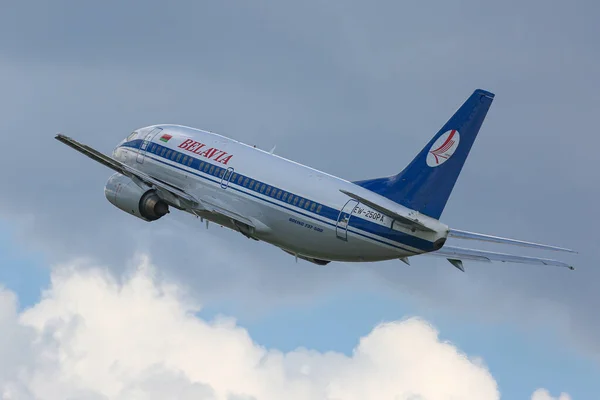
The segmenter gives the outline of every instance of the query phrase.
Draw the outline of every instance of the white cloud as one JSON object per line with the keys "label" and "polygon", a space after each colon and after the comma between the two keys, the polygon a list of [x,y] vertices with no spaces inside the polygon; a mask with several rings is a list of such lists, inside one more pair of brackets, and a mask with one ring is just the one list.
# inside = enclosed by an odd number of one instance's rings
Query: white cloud
{"label": "white cloud", "polygon": [[[450,343],[441,341],[436,330],[426,322],[417,318],[381,324],[361,340],[351,356],[333,352],[324,353],[303,349],[284,353],[259,346],[234,319],[221,317],[213,321],[205,321],[194,315],[200,307],[189,302],[177,286],[156,279],[148,259],[142,259],[137,269],[129,276],[117,281],[103,269],[76,262],[53,270],[51,285],[39,303],[19,314],[16,310],[16,297],[6,290],[0,290],[0,398],[5,399],[202,399],[228,400],[363,399],[498,399],[500,395],[494,378],[479,360],[470,358]],[[546,400],[545,392],[537,391],[532,400]]]}
{"label": "white cloud", "polygon": [[549,391],[543,388],[541,388],[536,390],[533,394],[531,398],[531,400],[572,400],[572,399],[569,394],[565,393],[561,393],[559,397],[554,397],[550,395]]}

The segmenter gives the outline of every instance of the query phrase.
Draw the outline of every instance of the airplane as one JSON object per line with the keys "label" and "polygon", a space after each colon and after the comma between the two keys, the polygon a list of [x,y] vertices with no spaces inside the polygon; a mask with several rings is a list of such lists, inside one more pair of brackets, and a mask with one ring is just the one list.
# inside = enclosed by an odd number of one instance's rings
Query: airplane
{"label": "airplane", "polygon": [[136,129],[116,146],[111,157],[60,133],[54,138],[115,171],[104,186],[105,197],[117,208],[147,222],[155,221],[170,213],[170,207],[201,218],[208,225],[209,221],[236,231],[249,238],[276,246],[293,256],[321,266],[333,262],[372,262],[397,259],[409,265],[409,258],[420,255],[431,255],[445,258],[455,267],[464,272],[463,261],[504,262],[565,267],[573,271],[573,265],[552,259],[524,256],[445,245],[448,238],[479,241],[574,253],[571,249],[454,229],[441,222],[440,218],[495,95],[483,89],[476,89],[402,172],[391,176],[352,182],[309,167],[216,133],[175,124],[158,124]]}

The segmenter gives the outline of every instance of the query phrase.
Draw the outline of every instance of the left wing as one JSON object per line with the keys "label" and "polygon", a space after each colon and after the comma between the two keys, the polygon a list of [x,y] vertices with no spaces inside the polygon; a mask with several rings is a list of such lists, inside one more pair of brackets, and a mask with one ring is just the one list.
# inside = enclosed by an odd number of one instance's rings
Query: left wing
{"label": "left wing", "polygon": [[130,178],[137,184],[141,186],[145,185],[150,188],[153,188],[169,200],[180,203],[185,208],[199,208],[201,202],[183,190],[172,185],[152,177],[145,173],[127,165],[71,138],[61,134],[57,134],[55,138],[59,141],[113,170]]}
{"label": "left wing", "polygon": [[166,201],[178,207],[189,211],[198,216],[198,211],[207,211],[213,213],[220,214],[230,219],[241,233],[249,237],[252,235],[255,230],[265,230],[270,229],[257,221],[253,221],[232,210],[226,204],[222,204],[219,200],[213,197],[199,199],[182,189],[160,180],[129,166],[90,147],[62,134],[58,134],[55,138],[59,141],[113,170],[126,176],[133,180],[138,186],[155,189],[160,197]]}
{"label": "left wing", "polygon": [[575,268],[569,264],[560,261],[549,259],[514,255],[503,253],[479,250],[448,246],[445,246],[441,249],[433,252],[425,253],[424,255],[436,256],[446,258],[454,266],[464,272],[464,268],[462,262],[464,260],[470,260],[488,262],[496,261],[505,262],[553,266],[564,267],[574,271]]}

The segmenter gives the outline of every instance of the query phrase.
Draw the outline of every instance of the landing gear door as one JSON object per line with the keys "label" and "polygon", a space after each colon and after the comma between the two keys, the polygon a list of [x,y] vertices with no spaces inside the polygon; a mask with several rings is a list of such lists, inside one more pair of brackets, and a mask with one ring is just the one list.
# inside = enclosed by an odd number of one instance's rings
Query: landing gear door
{"label": "landing gear door", "polygon": [[359,203],[356,199],[350,199],[344,206],[340,212],[336,225],[336,236],[341,240],[347,241],[347,231],[351,216],[355,208]]}
{"label": "landing gear door", "polygon": [[155,136],[162,131],[162,128],[154,128],[146,135],[144,139],[140,148],[140,150],[137,155],[136,160],[138,163],[143,164],[146,152],[149,145],[152,141]]}

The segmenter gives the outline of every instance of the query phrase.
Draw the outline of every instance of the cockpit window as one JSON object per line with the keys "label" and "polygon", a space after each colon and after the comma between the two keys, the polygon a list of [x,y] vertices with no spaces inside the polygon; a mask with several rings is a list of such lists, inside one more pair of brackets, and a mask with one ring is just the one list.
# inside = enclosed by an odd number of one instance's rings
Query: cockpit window
{"label": "cockpit window", "polygon": [[138,132],[136,131],[133,132],[128,136],[126,140],[129,141],[130,141],[136,136]]}

